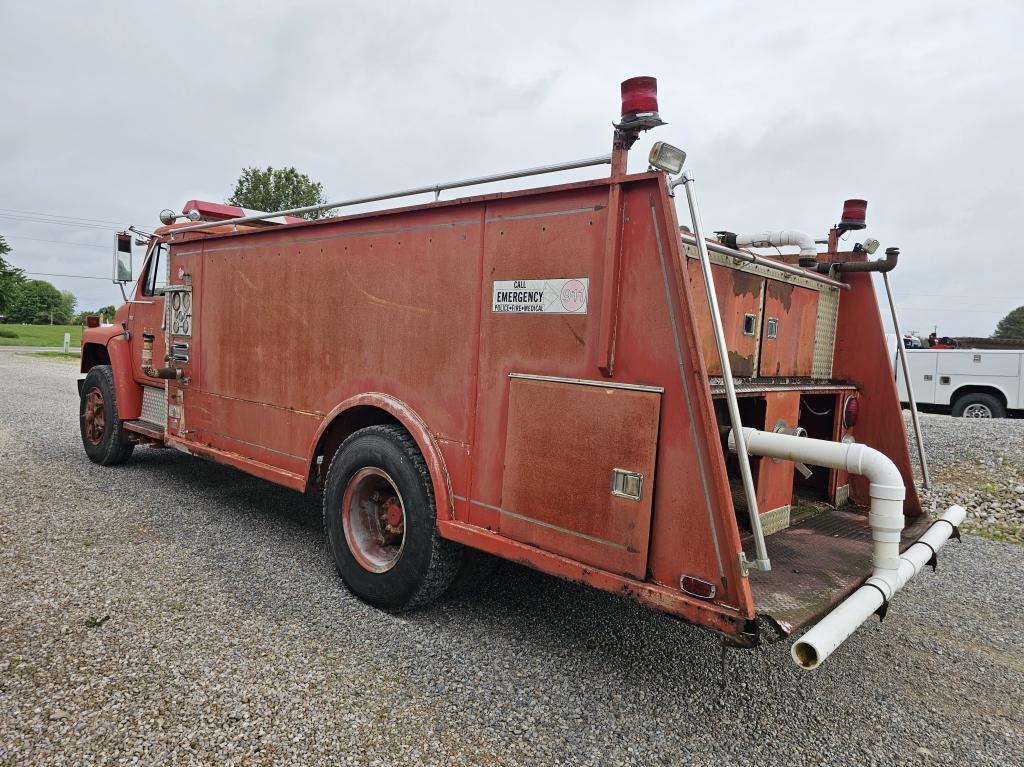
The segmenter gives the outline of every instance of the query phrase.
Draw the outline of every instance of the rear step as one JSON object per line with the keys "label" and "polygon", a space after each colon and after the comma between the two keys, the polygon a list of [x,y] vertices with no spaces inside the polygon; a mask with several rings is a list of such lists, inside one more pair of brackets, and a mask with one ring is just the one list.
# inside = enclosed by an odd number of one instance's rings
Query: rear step
{"label": "rear step", "polygon": [[125,421],[122,426],[129,431],[134,432],[148,438],[162,442],[164,438],[164,429],[161,425],[140,419],[138,420]]}

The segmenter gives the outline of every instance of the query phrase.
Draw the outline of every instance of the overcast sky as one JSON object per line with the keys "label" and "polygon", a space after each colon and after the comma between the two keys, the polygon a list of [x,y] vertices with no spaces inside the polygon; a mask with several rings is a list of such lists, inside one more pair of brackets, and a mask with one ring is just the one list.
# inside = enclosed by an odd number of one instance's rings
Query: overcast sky
{"label": "overcast sky", "polygon": [[[30,272],[109,276],[112,235],[118,225],[156,226],[159,210],[196,198],[224,201],[243,165],[293,165],[322,182],[331,200],[597,155],[609,151],[621,79],[640,74],[657,76],[662,117],[670,124],[644,137],[634,150],[631,170],[642,170],[650,141],[664,139],[687,149],[708,229],[800,228],[820,238],[838,218],[845,197],[869,199],[867,235],[902,248],[903,257],[893,277],[905,329],[953,335],[989,335],[1002,314],[1024,303],[1024,270],[1015,236],[1022,208],[1024,168],[1024,4],[1017,2],[710,2],[448,3],[234,2],[1,2],[0,6],[0,229],[14,249],[8,260]],[[117,287],[100,280],[46,277],[79,297],[80,309],[120,302]],[[85,219],[83,228],[27,221],[25,211]]]}

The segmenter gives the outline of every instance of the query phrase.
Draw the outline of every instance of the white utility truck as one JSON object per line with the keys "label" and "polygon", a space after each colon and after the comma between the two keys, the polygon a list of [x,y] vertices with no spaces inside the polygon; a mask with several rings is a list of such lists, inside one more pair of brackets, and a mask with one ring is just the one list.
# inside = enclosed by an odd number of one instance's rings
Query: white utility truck
{"label": "white utility truck", "polygon": [[[914,394],[920,410],[927,412],[946,412],[958,417],[999,418],[1009,415],[1024,415],[1024,367],[1024,350],[960,349],[919,349],[907,348],[906,352]],[[894,335],[890,339],[890,350],[901,402],[908,403],[907,389],[902,370],[896,355],[895,340]]]}

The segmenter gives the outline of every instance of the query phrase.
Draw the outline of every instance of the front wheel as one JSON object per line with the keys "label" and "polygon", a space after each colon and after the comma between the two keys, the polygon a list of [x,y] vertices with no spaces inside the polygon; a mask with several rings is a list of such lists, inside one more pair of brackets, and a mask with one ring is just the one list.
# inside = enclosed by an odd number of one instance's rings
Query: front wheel
{"label": "front wheel", "polygon": [[969,393],[958,398],[952,407],[952,415],[957,417],[974,418],[1004,418],[1006,414],[1005,408],[995,396],[983,393]]}
{"label": "front wheel", "polygon": [[458,571],[463,551],[459,545],[441,538],[437,530],[433,488],[426,464],[415,442],[406,430],[397,425],[367,427],[351,435],[336,452],[328,470],[323,499],[324,525],[328,543],[337,569],[347,587],[358,597],[382,608],[398,611],[411,609],[433,601],[447,590]]}
{"label": "front wheel", "polygon": [[112,369],[109,365],[97,365],[90,369],[82,385],[80,405],[80,428],[83,447],[89,459],[98,464],[108,466],[124,463],[133,452],[134,444],[124,429],[118,413]]}

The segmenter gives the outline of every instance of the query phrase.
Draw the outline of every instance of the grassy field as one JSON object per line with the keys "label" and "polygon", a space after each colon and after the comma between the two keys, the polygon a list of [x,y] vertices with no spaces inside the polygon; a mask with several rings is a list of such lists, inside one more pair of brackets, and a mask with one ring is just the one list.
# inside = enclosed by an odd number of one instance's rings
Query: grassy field
{"label": "grassy field", "polygon": [[0,328],[0,346],[21,346],[62,347],[64,333],[71,333],[71,348],[80,347],[82,332],[82,326],[41,325],[2,324]]}

